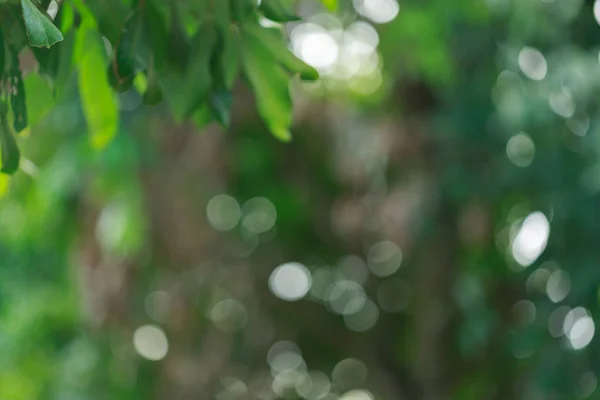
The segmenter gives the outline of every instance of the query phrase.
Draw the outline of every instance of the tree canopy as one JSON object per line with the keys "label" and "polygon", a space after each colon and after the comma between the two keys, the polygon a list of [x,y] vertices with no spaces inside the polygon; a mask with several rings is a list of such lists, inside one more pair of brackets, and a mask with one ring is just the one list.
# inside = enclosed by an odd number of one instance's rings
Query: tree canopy
{"label": "tree canopy", "polygon": [[0,400],[58,399],[377,400],[576,400],[597,398],[600,344],[594,328],[599,314],[600,162],[600,1],[520,0],[170,0],[0,0],[2,55],[0,214]]}

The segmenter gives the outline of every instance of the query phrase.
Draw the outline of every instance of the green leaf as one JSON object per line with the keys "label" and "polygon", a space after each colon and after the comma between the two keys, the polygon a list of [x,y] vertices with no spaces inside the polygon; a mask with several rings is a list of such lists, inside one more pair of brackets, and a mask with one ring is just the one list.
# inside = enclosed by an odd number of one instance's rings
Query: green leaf
{"label": "green leaf", "polygon": [[279,0],[262,0],[259,9],[263,14],[267,18],[273,21],[280,22],[289,22],[301,20],[299,17],[294,15],[282,6]]}
{"label": "green leaf", "polygon": [[244,73],[255,94],[258,112],[264,120],[267,126],[274,136],[283,141],[291,141],[290,129],[292,122],[292,103],[289,91],[289,76],[277,62],[271,53],[265,49],[263,44],[251,36],[244,36],[243,47],[243,65]]}
{"label": "green leaf", "polygon": [[240,61],[241,43],[239,35],[239,31],[236,26],[230,26],[223,30],[219,30],[220,35],[215,50],[215,57],[211,60],[212,68],[212,75],[214,79],[214,88],[221,90],[223,89],[228,90],[232,89],[238,77],[240,68]]}
{"label": "green leaf", "polygon": [[2,165],[0,172],[10,174],[12,174],[18,170],[20,158],[20,153],[14,137],[8,123],[7,116],[8,106],[3,102],[0,106],[0,150]]}
{"label": "green leaf", "polygon": [[211,63],[214,48],[217,42],[217,32],[214,25],[205,22],[198,30],[192,42],[192,50],[185,71],[182,73],[169,67],[159,74],[162,91],[170,105],[175,118],[179,123],[190,117],[207,99],[212,84]]}
{"label": "green leaf", "polygon": [[19,67],[19,55],[17,50],[13,48],[11,51],[11,66],[9,72],[9,83],[11,88],[10,93],[10,103],[14,117],[13,126],[15,131],[19,132],[26,128],[28,123],[25,86],[24,88],[22,73]]}
{"label": "green leaf", "polygon": [[2,29],[0,27],[0,81],[5,78],[4,77],[6,66],[6,44],[4,38],[4,33]]}
{"label": "green leaf", "polygon": [[146,81],[147,85],[143,95],[143,103],[147,105],[155,105],[159,103],[163,100],[163,95],[156,72],[155,68],[152,67],[147,70]]}
{"label": "green leaf", "polygon": [[207,104],[205,104],[195,111],[191,119],[195,125],[197,130],[201,131],[207,127],[212,121],[212,114]]}
{"label": "green leaf", "polygon": [[244,23],[252,13],[255,10],[256,0],[231,0],[231,12],[233,20],[240,23]]}
{"label": "green leaf", "polygon": [[238,28],[232,26],[228,28],[223,37],[223,47],[221,57],[221,69],[223,76],[223,81],[225,88],[230,89],[233,87],[238,76],[240,68],[240,61],[241,45]]}
{"label": "green leaf", "polygon": [[48,48],[58,42],[63,40],[63,37],[60,31],[47,16],[42,13],[32,2],[31,0],[21,0],[23,16],[28,37],[31,46],[38,47],[44,47]]}
{"label": "green leaf", "polygon": [[192,50],[189,41],[189,37],[182,22],[176,3],[170,3],[171,17],[171,24],[170,29],[168,32],[168,45],[166,51],[167,61],[171,66],[175,66],[179,71],[183,71],[187,64]]}
{"label": "green leaf", "polygon": [[232,102],[232,96],[230,92],[226,91],[217,91],[210,94],[209,99],[209,108],[216,121],[218,121],[224,128],[228,128],[230,124],[230,117]]}
{"label": "green leaf", "polygon": [[216,23],[219,28],[223,30],[227,29],[231,22],[231,0],[216,0],[213,2],[214,12],[214,18]]}
{"label": "green leaf", "polygon": [[98,33],[91,24],[84,21],[77,31],[76,44],[76,51],[79,89],[83,111],[90,137],[92,147],[98,150],[104,149],[110,142],[117,132],[119,119],[118,104],[105,72],[106,63],[104,46]]}
{"label": "green leaf", "polygon": [[146,40],[147,36],[142,13],[137,8],[126,21],[125,26],[114,49],[114,56],[108,68],[109,81],[115,90],[120,91],[128,90],[132,85],[136,74],[147,67],[148,60],[150,55],[150,47]]}
{"label": "green leaf", "polygon": [[295,56],[288,48],[280,29],[274,28],[266,28],[261,26],[258,22],[253,21],[245,24],[242,28],[243,32],[246,36],[250,37],[257,47],[261,47],[263,52],[268,52],[290,72],[299,74],[300,78],[304,80],[313,81],[319,79],[319,73],[313,68]]}

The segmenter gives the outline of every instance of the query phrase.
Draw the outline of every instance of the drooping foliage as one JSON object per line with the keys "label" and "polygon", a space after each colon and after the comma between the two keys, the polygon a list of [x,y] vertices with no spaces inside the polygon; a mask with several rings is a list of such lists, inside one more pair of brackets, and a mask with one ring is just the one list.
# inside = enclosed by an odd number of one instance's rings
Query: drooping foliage
{"label": "drooping foliage", "polygon": [[[289,140],[292,115],[289,81],[295,74],[306,81],[318,79],[317,71],[290,53],[280,23],[299,20],[277,0],[269,0],[258,3],[254,0],[207,0],[185,1],[135,0],[60,1],[12,0],[0,3],[0,13],[3,17],[0,33],[0,57],[3,105],[0,109],[2,158],[2,172],[13,174],[19,167],[19,151],[13,136],[29,127],[26,92],[19,60],[28,49],[32,51],[38,64],[37,71],[51,87],[54,98],[78,93],[93,149],[104,149],[117,132],[119,125],[118,105],[115,94],[135,87],[143,96],[144,104],[153,105],[165,101],[178,122],[192,119],[202,126],[214,119],[227,128],[230,121],[231,91],[239,75],[243,76],[256,95],[258,109],[267,126],[274,135],[283,140]],[[78,77],[75,85],[72,76]]]}

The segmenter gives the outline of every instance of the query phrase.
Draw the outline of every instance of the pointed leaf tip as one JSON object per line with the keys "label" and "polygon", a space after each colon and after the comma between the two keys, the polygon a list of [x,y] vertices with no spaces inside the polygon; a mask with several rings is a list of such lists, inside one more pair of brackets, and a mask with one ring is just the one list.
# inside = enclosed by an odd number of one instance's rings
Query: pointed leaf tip
{"label": "pointed leaf tip", "polygon": [[48,48],[58,42],[64,40],[61,32],[47,16],[43,14],[31,0],[21,0],[22,11],[26,29],[29,40],[31,46],[38,47],[44,47]]}

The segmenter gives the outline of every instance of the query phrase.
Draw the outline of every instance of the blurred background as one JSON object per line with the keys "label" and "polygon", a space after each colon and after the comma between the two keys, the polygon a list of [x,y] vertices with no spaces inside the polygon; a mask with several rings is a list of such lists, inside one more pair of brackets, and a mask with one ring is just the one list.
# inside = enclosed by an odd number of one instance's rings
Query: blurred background
{"label": "blurred background", "polygon": [[33,128],[20,143],[26,160],[15,178],[0,177],[0,400],[60,399],[373,400],[567,400],[600,398],[596,380],[600,369],[600,343],[595,336],[595,323],[600,311],[600,2],[576,0],[340,0],[337,11],[327,11],[334,1],[288,1],[305,20],[287,25],[292,51],[321,72],[323,78],[312,84],[292,82],[296,107],[293,143],[284,144],[271,137],[256,113],[252,94],[241,81],[236,93],[232,127],[227,133],[214,124],[200,131],[192,125],[176,126],[163,105],[146,107],[136,89],[120,94],[122,130],[105,153],[90,152],[78,99],[56,103],[43,79],[32,73],[25,80]]}

